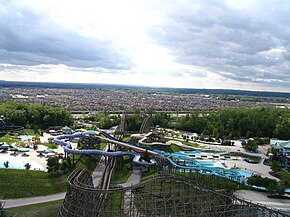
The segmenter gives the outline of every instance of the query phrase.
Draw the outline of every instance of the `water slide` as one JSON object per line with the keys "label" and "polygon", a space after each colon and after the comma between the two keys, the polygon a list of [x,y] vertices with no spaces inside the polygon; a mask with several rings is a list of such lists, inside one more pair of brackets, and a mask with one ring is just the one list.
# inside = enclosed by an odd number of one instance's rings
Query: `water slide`
{"label": "water slide", "polygon": [[[148,153],[165,157],[171,164],[182,171],[188,171],[192,170],[206,175],[215,175],[224,177],[229,178],[233,178],[237,180],[243,180],[243,183],[245,177],[241,176],[238,172],[220,167],[208,165],[193,159],[188,159],[184,156],[179,159],[185,163],[183,165],[179,164],[179,160],[173,159],[170,153],[154,149],[145,149],[138,146],[130,142],[125,142],[117,139],[106,133],[102,131],[99,134],[99,138],[107,141],[113,143],[128,147],[134,150],[142,151],[143,152],[147,151]],[[62,135],[55,138],[54,142],[62,146],[65,152],[67,153],[81,155],[99,155],[113,157],[124,155],[134,156],[133,158],[133,162],[140,165],[152,165],[156,164],[156,160],[152,159],[148,162],[141,161],[141,156],[139,153],[131,152],[126,152],[120,151],[110,152],[99,150],[94,149],[78,150],[74,150],[69,142],[64,141],[64,139],[72,139],[81,137],[83,133],[77,133],[70,135]]]}
{"label": "water slide", "polygon": [[[80,155],[99,155],[113,157],[124,155],[134,156],[133,158],[133,162],[139,165],[144,165],[148,166],[156,164],[156,160],[152,159],[148,162],[141,161],[141,156],[139,153],[129,152],[124,152],[120,151],[110,152],[94,149],[90,149],[78,150],[72,149],[70,142],[67,142],[63,140],[66,139],[73,139],[78,138],[82,136],[82,133],[75,133],[77,134],[72,134],[62,135],[55,138],[54,141],[57,144],[61,145],[66,153]],[[118,143],[125,143],[109,135],[104,132],[99,133],[106,137],[110,140],[115,141]],[[137,145],[133,145],[129,143],[126,143],[126,146],[130,146],[133,148]]]}
{"label": "water slide", "polygon": [[[173,144],[180,147],[181,148],[183,148],[189,150],[195,150],[199,148],[188,146],[189,145],[184,145],[182,142],[174,140],[170,140],[165,143],[159,142],[154,142],[148,143],[150,142],[145,142],[145,141],[152,133],[153,132],[148,132],[150,133],[146,134],[143,138],[138,141],[138,143],[140,143],[142,145],[152,146],[157,145],[169,146]],[[141,136],[140,134],[136,134],[136,135]]]}
{"label": "water slide", "polygon": [[[155,149],[145,149],[140,147],[133,143],[129,142],[125,142],[117,139],[102,131],[100,132],[101,138],[106,140],[110,142],[125,146],[137,151],[143,152],[147,151],[152,154],[159,155],[164,157],[174,166],[180,170],[180,172],[188,172],[192,171],[200,173],[206,175],[214,175],[226,178],[237,181],[241,183],[247,184],[246,179],[247,177],[242,174],[237,170],[225,169],[225,168],[213,166],[206,164],[206,162],[200,162],[196,160],[186,158],[185,156],[180,158],[177,162],[173,159],[170,153],[163,151]],[[141,156],[139,153],[131,152],[124,152],[120,151],[110,152],[100,150],[92,149],[80,150],[76,150],[72,149],[70,142],[63,141],[63,139],[72,139],[81,137],[83,133],[77,133],[70,135],[62,135],[55,138],[54,141],[57,144],[61,145],[66,153],[81,155],[101,155],[105,156],[114,157],[124,155],[133,156],[133,161],[135,164],[147,166],[156,165],[156,160],[152,159],[148,162],[141,161]],[[290,188],[286,188],[285,192],[290,192]],[[261,189],[261,187],[253,186],[252,187]],[[179,162],[183,163],[183,165],[179,164]]]}

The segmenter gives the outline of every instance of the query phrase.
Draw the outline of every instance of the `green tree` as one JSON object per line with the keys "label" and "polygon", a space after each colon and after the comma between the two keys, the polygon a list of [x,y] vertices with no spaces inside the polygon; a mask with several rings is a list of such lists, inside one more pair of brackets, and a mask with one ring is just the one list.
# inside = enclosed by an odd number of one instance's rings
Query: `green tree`
{"label": "green tree", "polygon": [[3,163],[3,164],[6,169],[10,168],[9,167],[9,161],[8,160]]}
{"label": "green tree", "polygon": [[266,190],[267,188],[267,192],[269,192],[271,194],[275,194],[277,190],[277,183],[276,182],[272,182],[267,186]]}
{"label": "green tree", "polygon": [[219,139],[219,132],[217,128],[214,128],[213,132],[213,136],[215,139]]}
{"label": "green tree", "polygon": [[247,131],[246,136],[246,138],[252,138],[253,137],[253,133],[251,131]]}
{"label": "green tree", "polygon": [[275,129],[274,132],[274,136],[280,139],[284,139],[286,140],[290,138],[290,119],[288,118],[284,118],[281,122],[277,124]]}
{"label": "green tree", "polygon": [[24,166],[25,170],[29,170],[31,168],[31,164],[28,163],[24,164]]}
{"label": "green tree", "polygon": [[278,195],[282,195],[285,194],[286,185],[285,184],[283,181],[281,181],[278,183],[277,190]]}
{"label": "green tree", "polygon": [[269,194],[274,194],[283,195],[285,192],[286,187],[284,182],[280,181],[281,182],[272,182],[268,185],[266,189],[267,189],[267,192],[271,193]]}
{"label": "green tree", "polygon": [[271,167],[272,171],[276,173],[280,171],[281,169],[279,162],[280,161],[272,160],[272,164]]}
{"label": "green tree", "polygon": [[137,114],[132,114],[127,116],[126,117],[127,129],[130,131],[138,131],[140,130],[143,119],[141,115]]}
{"label": "green tree", "polygon": [[71,115],[71,113],[67,111],[63,108],[55,107],[44,106],[38,103],[30,104],[21,103],[17,102],[6,102],[0,104],[0,114],[6,116],[8,121],[7,125],[17,125],[26,127],[31,128],[32,126],[36,133],[40,129],[46,129],[51,126],[60,126],[71,125],[73,121]]}
{"label": "green tree", "polygon": [[247,142],[242,142],[242,146],[248,151],[255,151],[258,147],[258,146],[255,140],[250,140]]}
{"label": "green tree", "polygon": [[155,115],[155,109],[152,107],[150,107],[146,109],[145,113],[152,117],[153,115],[154,113]]}
{"label": "green tree", "polygon": [[153,118],[153,122],[157,125],[158,125],[162,127],[168,127],[169,125],[170,120],[171,122],[171,118],[170,114],[168,114],[164,112],[158,112],[154,114]]}
{"label": "green tree", "polygon": [[50,157],[49,159],[48,157],[47,164],[47,168],[49,173],[56,172],[60,169],[60,165],[61,166],[59,161],[59,157]]}

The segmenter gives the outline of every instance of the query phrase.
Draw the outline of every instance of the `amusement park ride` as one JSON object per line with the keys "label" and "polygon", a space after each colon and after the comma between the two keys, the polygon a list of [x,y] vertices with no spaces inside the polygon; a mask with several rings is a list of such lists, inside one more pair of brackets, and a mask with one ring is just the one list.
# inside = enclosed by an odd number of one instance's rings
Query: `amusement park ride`
{"label": "amusement park ride", "polygon": [[[247,217],[274,216],[281,217],[290,215],[278,210],[259,205],[234,197],[233,192],[223,191],[216,191],[208,188],[201,183],[196,182],[188,178],[191,175],[206,176],[214,181],[214,177],[219,176],[225,178],[229,178],[236,181],[244,182],[244,179],[235,171],[218,168],[211,168],[201,165],[197,161],[185,162],[181,165],[168,153],[161,152],[155,149],[141,147],[133,143],[123,141],[101,131],[96,133],[98,138],[117,148],[110,151],[93,149],[77,150],[73,149],[68,140],[82,137],[82,133],[70,135],[62,135],[55,138],[54,142],[62,146],[67,154],[75,155],[102,155],[109,159],[102,176],[101,181],[97,186],[94,183],[92,176],[88,170],[76,170],[68,177],[68,188],[63,205],[60,207],[58,217],[79,216],[120,216],[133,217],[166,216],[185,217],[190,216],[211,217],[220,216]],[[137,184],[128,187],[116,186],[111,186],[111,177],[113,173],[116,162],[116,157],[125,156],[131,156],[132,162],[141,169],[147,168],[157,171],[153,177]],[[146,162],[142,156],[144,153],[149,154],[150,158]],[[118,147],[127,147],[130,151],[126,152],[118,149]],[[188,173],[187,177],[182,175],[182,173]],[[120,129],[119,134],[124,133]]]}
{"label": "amusement park ride", "polygon": [[[99,132],[95,131],[92,136],[84,136],[84,133],[80,133],[61,135],[54,138],[54,142],[62,146],[66,156],[73,155],[87,156],[90,160],[92,156],[103,156],[107,159],[105,167],[97,185],[95,185],[91,172],[88,169],[82,170],[75,169],[68,178],[67,191],[64,201],[59,210],[58,217],[83,216],[87,217],[96,216],[101,217],[105,216],[140,217],[158,216],[167,217],[188,217],[186,216],[213,217],[217,216],[226,217],[247,217],[251,216],[256,217],[269,216],[282,217],[286,216],[290,217],[288,213],[240,199],[234,196],[233,193],[226,190],[213,190],[198,182],[192,180],[189,176],[203,176],[214,181],[218,175],[221,179],[226,178],[243,183],[245,180],[236,171],[206,166],[195,160],[191,160],[175,158],[173,154],[156,149],[150,148],[145,148],[133,143],[123,141],[112,136],[103,131]],[[155,170],[155,175],[150,178],[130,186],[112,185],[111,181],[115,168],[117,157],[130,156],[133,164],[142,171],[144,169]],[[19,126],[7,126],[3,115],[0,120],[0,132],[4,133],[24,129]],[[86,144],[84,149],[73,149],[70,140],[77,140],[82,141]],[[152,120],[145,118],[146,122],[142,124],[142,133],[148,133],[147,127]],[[104,140],[109,148],[105,150],[100,150],[98,144],[99,140]],[[119,135],[124,134],[125,122],[123,119]],[[4,204],[0,204],[0,214]],[[145,161],[144,155],[150,155]]]}

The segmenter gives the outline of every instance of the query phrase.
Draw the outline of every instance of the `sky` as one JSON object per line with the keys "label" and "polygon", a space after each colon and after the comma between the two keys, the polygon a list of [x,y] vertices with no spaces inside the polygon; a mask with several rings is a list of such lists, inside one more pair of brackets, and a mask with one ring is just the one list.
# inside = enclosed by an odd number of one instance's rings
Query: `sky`
{"label": "sky", "polygon": [[290,1],[286,0],[121,0],[73,0],[0,0],[0,80],[19,81],[93,83],[121,84],[162,87],[225,89],[234,89],[290,92]]}

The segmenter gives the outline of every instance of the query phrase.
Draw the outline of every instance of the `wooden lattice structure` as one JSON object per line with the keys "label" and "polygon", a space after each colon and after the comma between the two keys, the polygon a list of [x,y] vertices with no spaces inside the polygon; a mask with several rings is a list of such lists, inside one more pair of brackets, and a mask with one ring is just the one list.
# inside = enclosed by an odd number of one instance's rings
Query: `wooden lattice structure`
{"label": "wooden lattice structure", "polygon": [[89,216],[105,216],[148,217],[154,216],[183,217],[191,216],[206,217],[213,217],[217,216],[226,217],[274,217],[290,216],[290,215],[273,209],[236,198],[228,192],[222,191],[215,191],[207,188],[198,183],[181,176],[171,175],[162,175],[142,182],[136,185],[124,188],[120,187],[116,187],[106,190],[97,189],[93,187],[91,175],[86,171],[76,171],[69,176],[67,193],[58,215],[60,217]]}
{"label": "wooden lattice structure", "polygon": [[117,128],[115,132],[115,134],[119,135],[123,135],[126,129],[126,115],[124,112],[121,117],[120,123]]}
{"label": "wooden lattice structure", "polygon": [[141,127],[139,131],[141,133],[148,133],[150,129],[154,127],[154,125],[153,121],[152,116],[147,116],[143,119],[143,123],[142,121]]}

